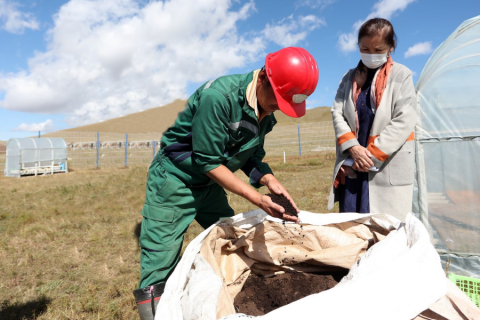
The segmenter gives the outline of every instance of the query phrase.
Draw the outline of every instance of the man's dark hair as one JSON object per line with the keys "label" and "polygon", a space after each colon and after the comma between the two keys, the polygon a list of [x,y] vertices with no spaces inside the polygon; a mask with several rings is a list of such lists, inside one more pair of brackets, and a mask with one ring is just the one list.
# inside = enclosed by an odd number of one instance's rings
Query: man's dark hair
{"label": "man's dark hair", "polygon": [[357,44],[359,45],[361,38],[365,37],[365,36],[369,37],[377,35],[381,35],[387,44],[395,49],[397,44],[397,37],[395,33],[392,24],[388,20],[381,18],[374,18],[365,22],[361,27],[358,34]]}

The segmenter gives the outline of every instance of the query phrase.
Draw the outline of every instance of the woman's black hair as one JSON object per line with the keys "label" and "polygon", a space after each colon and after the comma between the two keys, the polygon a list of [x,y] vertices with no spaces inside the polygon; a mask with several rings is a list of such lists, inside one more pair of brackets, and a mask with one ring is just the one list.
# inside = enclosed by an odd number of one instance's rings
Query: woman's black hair
{"label": "woman's black hair", "polygon": [[382,35],[385,42],[391,47],[395,50],[397,43],[397,37],[395,33],[392,24],[388,20],[381,18],[374,18],[367,21],[363,24],[359,30],[357,42],[358,46],[362,37],[369,36]]}

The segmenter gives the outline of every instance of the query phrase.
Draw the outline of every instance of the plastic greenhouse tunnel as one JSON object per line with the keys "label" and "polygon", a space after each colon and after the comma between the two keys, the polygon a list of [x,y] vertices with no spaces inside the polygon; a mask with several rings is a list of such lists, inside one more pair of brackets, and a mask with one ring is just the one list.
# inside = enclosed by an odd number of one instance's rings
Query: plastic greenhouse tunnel
{"label": "plastic greenhouse tunnel", "polygon": [[19,177],[27,175],[52,174],[59,172],[68,172],[67,157],[68,154],[66,142],[61,138],[24,138],[20,139],[11,139],[7,142],[6,151],[6,158],[4,175],[8,177]]}
{"label": "plastic greenhouse tunnel", "polygon": [[416,128],[416,177],[413,210],[429,230],[433,243],[450,272],[469,277],[480,278],[480,105],[479,93],[480,73],[480,15],[462,23],[435,51],[426,64],[416,83],[418,110],[418,122]]}

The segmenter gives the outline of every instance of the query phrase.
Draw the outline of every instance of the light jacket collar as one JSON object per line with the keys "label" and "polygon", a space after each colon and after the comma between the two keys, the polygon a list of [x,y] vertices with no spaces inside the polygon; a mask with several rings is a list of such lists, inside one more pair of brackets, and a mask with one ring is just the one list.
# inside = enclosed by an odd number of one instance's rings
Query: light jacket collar
{"label": "light jacket collar", "polygon": [[256,90],[256,85],[258,81],[258,77],[261,70],[262,69],[258,69],[254,71],[253,72],[253,77],[252,81],[248,84],[246,91],[246,96],[248,104],[254,111],[259,123],[260,123],[262,119],[266,116],[271,114],[271,112],[266,112],[260,109],[258,106]]}

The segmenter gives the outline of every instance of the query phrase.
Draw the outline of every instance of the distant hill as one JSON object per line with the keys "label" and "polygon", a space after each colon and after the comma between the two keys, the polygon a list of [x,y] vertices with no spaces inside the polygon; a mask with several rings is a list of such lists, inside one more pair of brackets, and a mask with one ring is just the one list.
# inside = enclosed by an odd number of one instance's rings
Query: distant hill
{"label": "distant hill", "polygon": [[[175,100],[173,103],[160,107],[153,108],[148,110],[93,124],[84,126],[67,129],[58,132],[99,132],[122,133],[140,133],[163,132],[173,124],[179,112],[184,111],[186,100]],[[318,108],[308,109],[305,116],[297,119],[289,117],[279,111],[275,112],[275,116],[278,122],[276,126],[291,125],[301,123],[325,121],[331,121],[330,107],[316,107]]]}
{"label": "distant hill", "polygon": [[277,120],[277,126],[290,125],[305,123],[317,122],[326,121],[332,121],[331,112],[331,107],[315,107],[317,108],[307,109],[306,115],[300,118],[293,118],[286,115],[280,111],[275,111],[275,116]]}
{"label": "distant hill", "polygon": [[164,132],[167,128],[173,124],[179,112],[181,112],[185,107],[186,101],[178,99],[167,105],[150,109],[140,112],[130,114],[120,117],[97,123],[89,125],[62,130],[61,132],[100,132],[123,133],[139,133],[160,132]]}

